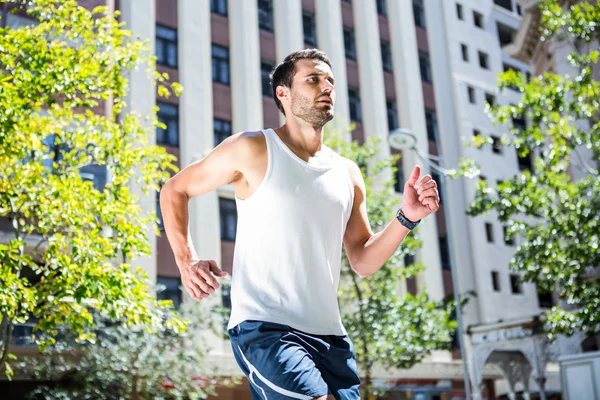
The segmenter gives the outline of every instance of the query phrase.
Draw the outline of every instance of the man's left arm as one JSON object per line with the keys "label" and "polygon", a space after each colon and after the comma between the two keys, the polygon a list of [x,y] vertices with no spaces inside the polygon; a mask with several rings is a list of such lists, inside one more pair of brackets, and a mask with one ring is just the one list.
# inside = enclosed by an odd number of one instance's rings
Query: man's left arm
{"label": "man's left arm", "polygon": [[[366,204],[366,189],[363,177],[357,165],[352,162],[349,169],[351,180],[354,186],[354,199],[353,208],[346,229],[343,241],[349,261],[353,270],[362,277],[366,277],[380,269],[390,258],[410,231],[395,218],[381,231],[376,234],[372,232],[368,219]],[[404,186],[401,209],[408,220],[415,222],[438,210],[440,201],[436,183],[429,174],[420,178],[420,168],[417,164],[413,170],[411,176]]]}

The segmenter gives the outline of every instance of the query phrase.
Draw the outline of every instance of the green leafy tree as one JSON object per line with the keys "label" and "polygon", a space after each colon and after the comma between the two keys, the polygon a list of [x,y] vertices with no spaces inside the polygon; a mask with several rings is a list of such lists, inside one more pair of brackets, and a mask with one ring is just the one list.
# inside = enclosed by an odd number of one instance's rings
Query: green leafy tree
{"label": "green leafy tree", "polygon": [[[361,278],[352,270],[344,251],[339,294],[343,322],[354,345],[358,364],[363,378],[363,398],[369,399],[376,394],[372,384],[373,366],[378,365],[388,368],[410,368],[434,350],[449,349],[456,324],[453,320],[454,302],[433,302],[424,289],[415,295],[409,293],[399,294],[397,286],[407,278],[416,275],[426,267],[419,262],[404,266],[405,257],[413,254],[423,243],[412,232],[405,240],[389,261],[377,272],[366,278]],[[380,231],[392,220],[399,205],[393,186],[393,180],[386,177],[386,173],[395,172],[396,156],[378,160],[378,138],[369,138],[362,146],[357,142],[347,143],[338,133],[329,131],[325,134],[326,144],[340,154],[356,162],[365,178],[368,216],[373,231]]]}
{"label": "green leafy tree", "polygon": [[[557,291],[561,301],[548,312],[546,320],[550,337],[582,331],[592,335],[600,333],[600,253],[599,249],[600,235],[600,184],[599,173],[600,149],[600,131],[599,118],[600,96],[599,75],[600,5],[596,2],[581,2],[564,8],[555,0],[545,0],[540,3],[542,40],[552,43],[562,43],[572,46],[573,51],[567,61],[573,68],[573,74],[562,76],[552,72],[547,72],[528,81],[524,75],[513,71],[504,72],[499,79],[500,90],[515,88],[521,92],[521,99],[517,105],[487,107],[488,114],[496,124],[507,124],[512,117],[525,118],[529,123],[525,130],[511,127],[512,135],[504,135],[502,144],[515,150],[521,158],[535,157],[531,170],[526,169],[492,188],[480,183],[468,212],[472,215],[483,215],[493,210],[508,227],[508,236],[518,236],[522,239],[510,263],[512,269],[521,272],[524,281],[535,283],[541,292]],[[463,176],[479,169],[472,161],[464,160],[459,172]],[[571,173],[574,161],[581,165],[586,176],[575,180]],[[474,144],[481,147],[490,143],[480,138]]]}
{"label": "green leafy tree", "polygon": [[[151,310],[155,300],[148,292],[146,277],[138,268],[134,271],[128,260],[150,253],[145,228],[157,217],[144,214],[129,186],[137,183],[144,194],[154,193],[169,176],[168,169],[175,170],[174,159],[163,148],[148,144],[148,137],[158,124],[155,109],[150,117],[125,112],[129,71],[147,63],[149,80],[158,85],[160,94],[181,93],[181,87],[175,83],[164,86],[168,77],[155,71],[155,55],[150,54],[148,43],[131,38],[131,34],[104,6],[89,10],[70,0],[32,0],[20,3],[33,19],[31,24],[17,29],[0,28],[0,185],[0,217],[2,224],[12,229],[12,237],[0,246],[0,367],[10,377],[11,369],[7,362],[14,324],[36,320],[36,331],[48,333],[39,343],[43,346],[52,343],[59,327],[65,325],[78,335],[79,341],[93,338],[94,315],[101,314],[136,325],[144,324],[160,326],[161,322]],[[108,171],[106,185],[100,186],[82,178],[81,171],[91,167]],[[168,326],[183,329],[183,321],[171,319]],[[103,107],[112,108],[112,113],[93,113]]]}
{"label": "green leafy tree", "polygon": [[[100,319],[94,328],[98,341],[75,349],[67,334],[57,344],[47,348],[43,358],[32,358],[22,362],[19,369],[20,374],[29,374],[35,379],[54,383],[50,386],[40,386],[29,395],[29,399],[74,399],[113,400],[130,399],[134,400],[155,399],[204,399],[211,395],[215,395],[217,386],[233,386],[241,383],[238,378],[221,377],[217,366],[206,364],[209,349],[203,341],[193,335],[207,329],[206,321],[208,312],[200,307],[198,303],[184,303],[181,315],[189,321],[189,329],[183,333],[162,324],[159,329],[149,331],[146,326],[140,325],[131,327]],[[156,314],[163,321],[169,317],[170,308],[158,308]]]}

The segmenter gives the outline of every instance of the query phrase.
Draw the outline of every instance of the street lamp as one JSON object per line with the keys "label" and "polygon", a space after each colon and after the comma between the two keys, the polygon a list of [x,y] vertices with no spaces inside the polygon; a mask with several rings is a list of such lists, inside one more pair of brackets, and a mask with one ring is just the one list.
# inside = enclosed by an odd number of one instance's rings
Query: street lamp
{"label": "street lamp", "polygon": [[[410,130],[399,128],[392,131],[387,139],[389,144],[393,149],[400,150],[409,150],[414,151],[421,161],[432,169],[438,172],[444,181],[441,186],[441,197],[447,201],[446,184],[446,177],[451,174],[451,170],[443,168],[441,157],[436,156],[429,154],[424,154],[416,147],[417,143],[417,138]],[[450,230],[447,230],[447,236],[450,268],[452,279],[453,293],[456,306],[456,316],[458,328],[457,334],[459,347],[461,354],[464,377],[464,383],[467,399],[471,400],[471,395],[469,373],[466,360],[466,352],[463,340],[463,324],[458,281],[454,259],[454,250],[451,238]],[[446,221],[450,221],[448,207],[444,205],[444,214]]]}

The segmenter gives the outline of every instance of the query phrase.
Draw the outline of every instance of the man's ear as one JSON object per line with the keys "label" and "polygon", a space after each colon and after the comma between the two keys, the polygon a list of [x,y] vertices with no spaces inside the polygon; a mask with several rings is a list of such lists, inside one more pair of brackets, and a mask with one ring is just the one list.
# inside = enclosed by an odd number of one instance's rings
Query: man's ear
{"label": "man's ear", "polygon": [[281,102],[283,98],[288,98],[289,96],[289,88],[285,86],[281,85],[279,85],[276,89],[276,93],[277,97]]}

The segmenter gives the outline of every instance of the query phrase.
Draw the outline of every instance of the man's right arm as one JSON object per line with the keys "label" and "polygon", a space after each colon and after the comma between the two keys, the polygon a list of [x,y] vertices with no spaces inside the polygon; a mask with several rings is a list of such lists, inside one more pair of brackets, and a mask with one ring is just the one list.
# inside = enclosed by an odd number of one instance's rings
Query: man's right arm
{"label": "man's right arm", "polygon": [[182,278],[182,282],[187,291],[194,299],[199,300],[207,297],[220,286],[211,272],[220,277],[227,275],[218,268],[215,261],[198,259],[189,236],[188,217],[188,201],[193,197],[204,194],[239,179],[243,176],[243,160],[248,160],[249,140],[240,133],[225,140],[204,158],[191,164],[172,177],[162,188],[160,194],[160,205],[164,228]]}

